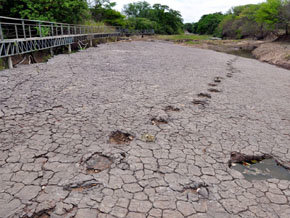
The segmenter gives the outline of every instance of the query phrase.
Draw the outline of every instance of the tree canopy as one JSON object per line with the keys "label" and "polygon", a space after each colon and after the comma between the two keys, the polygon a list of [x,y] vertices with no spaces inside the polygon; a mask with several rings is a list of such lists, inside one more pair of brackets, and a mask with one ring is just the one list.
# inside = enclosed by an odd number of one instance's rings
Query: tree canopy
{"label": "tree canopy", "polygon": [[124,24],[124,22],[125,16],[120,13],[120,12],[113,9],[114,6],[116,6],[116,3],[114,2],[110,2],[110,0],[96,0],[95,4],[96,5],[90,8],[91,15],[93,20],[97,22],[104,22],[109,25],[118,26],[123,26]]}
{"label": "tree canopy", "polygon": [[88,18],[89,16],[88,5],[86,0],[1,0],[2,4],[2,7],[0,7],[0,15],[20,18],[34,19],[45,20],[62,22],[71,23],[79,23]]}
{"label": "tree canopy", "polygon": [[266,2],[258,4],[251,4],[233,7],[226,14],[218,13],[209,14],[202,16],[200,20],[196,23],[189,23],[185,24],[184,29],[192,33],[203,34],[211,34],[222,37],[231,38],[245,38],[249,37],[258,39],[263,38],[270,34],[281,34],[281,32],[285,34],[289,34],[290,16],[290,0],[267,0]]}
{"label": "tree canopy", "polygon": [[153,26],[156,33],[165,34],[177,34],[183,32],[183,21],[180,12],[177,11],[170,8],[166,5],[158,4],[154,4],[152,7],[148,2],[144,1],[142,2],[130,3],[124,7],[123,12],[132,22],[135,18],[136,19],[143,18],[142,21],[147,23],[151,22],[151,26]]}
{"label": "tree canopy", "polygon": [[213,35],[228,38],[244,38],[248,37],[259,38],[263,38],[270,34],[289,34],[290,20],[290,0],[271,0],[258,4],[251,4],[234,7],[224,14],[219,12],[210,14],[203,15],[199,21],[195,23],[189,23],[183,24],[183,20],[180,12],[173,9],[166,5],[160,4],[151,5],[145,1],[130,3],[124,6],[122,13],[114,9],[116,3],[109,0],[94,0],[94,4],[91,4],[93,0],[0,0],[0,14],[3,16],[31,19],[44,20],[68,23],[86,23],[93,24],[100,22],[110,25],[139,30],[154,29],[156,33],[163,34],[177,34],[181,33],[185,30],[192,33]]}

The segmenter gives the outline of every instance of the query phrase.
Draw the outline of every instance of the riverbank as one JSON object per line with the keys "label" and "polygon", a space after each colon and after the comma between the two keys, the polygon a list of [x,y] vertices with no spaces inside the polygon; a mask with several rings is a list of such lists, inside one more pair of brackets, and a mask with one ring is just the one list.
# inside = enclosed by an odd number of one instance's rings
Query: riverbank
{"label": "riverbank", "polygon": [[187,35],[165,36],[156,35],[149,38],[152,39],[170,41],[187,46],[195,47],[204,49],[208,49],[216,51],[240,56],[248,58],[254,58],[260,61],[270,63],[286,69],[290,69],[290,43],[286,40],[276,40],[278,41],[269,40],[265,41],[261,40],[223,40],[209,36]]}

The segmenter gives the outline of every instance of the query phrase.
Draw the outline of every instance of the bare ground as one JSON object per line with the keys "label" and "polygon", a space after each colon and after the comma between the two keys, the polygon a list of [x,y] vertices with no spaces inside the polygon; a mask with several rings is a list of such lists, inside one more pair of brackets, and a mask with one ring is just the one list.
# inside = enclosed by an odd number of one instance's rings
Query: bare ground
{"label": "bare ground", "polygon": [[[204,49],[192,48],[165,42],[138,42],[134,41],[105,44],[73,54],[55,56],[46,63],[21,66],[17,69],[0,71],[0,217],[73,217],[77,218],[102,217],[161,217],[168,218],[191,217],[219,217],[228,218],[251,217],[288,218],[290,214],[290,181],[278,179],[259,180],[250,182],[239,172],[227,166],[233,151],[249,155],[267,154],[286,164],[290,159],[290,71],[252,59],[248,59]],[[209,92],[212,86],[220,92]]]}
{"label": "bare ground", "polygon": [[290,69],[290,43],[288,38],[285,40],[272,41],[252,40],[179,40],[175,41],[176,43],[188,46],[196,47],[197,48],[208,49],[216,51],[221,52],[232,54],[244,57],[254,58],[260,61],[265,62],[282,67],[286,69]]}

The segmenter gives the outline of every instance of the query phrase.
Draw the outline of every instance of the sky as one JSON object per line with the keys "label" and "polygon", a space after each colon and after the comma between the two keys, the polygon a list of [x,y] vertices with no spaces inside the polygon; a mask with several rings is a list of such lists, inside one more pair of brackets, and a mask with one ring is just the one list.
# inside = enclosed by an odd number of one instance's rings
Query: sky
{"label": "sky", "polygon": [[[173,9],[181,12],[183,18],[185,23],[190,22],[190,23],[198,21],[202,15],[210,13],[219,12],[227,12],[231,7],[241,5],[250,4],[254,4],[263,2],[265,0],[145,0],[151,4],[158,3],[167,5]],[[121,11],[124,5],[130,3],[137,2],[141,0],[114,0],[110,1],[118,3],[115,9]]]}

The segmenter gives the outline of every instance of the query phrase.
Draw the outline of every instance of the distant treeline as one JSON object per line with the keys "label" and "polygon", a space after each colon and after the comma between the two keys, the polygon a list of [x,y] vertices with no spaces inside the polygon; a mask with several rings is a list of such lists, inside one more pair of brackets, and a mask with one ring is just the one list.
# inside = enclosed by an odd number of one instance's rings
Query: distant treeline
{"label": "distant treeline", "polygon": [[212,35],[224,38],[233,38],[237,39],[246,38],[251,38],[262,39],[272,34],[277,35],[289,34],[290,30],[290,0],[267,0],[266,2],[258,4],[249,4],[247,5],[234,7],[225,14],[219,13],[215,13],[202,16],[200,20],[196,23],[185,23],[185,30],[191,33]]}
{"label": "distant treeline", "polygon": [[203,16],[197,23],[188,23],[184,24],[180,12],[172,9],[165,5],[158,4],[150,5],[147,1],[142,1],[128,4],[123,9],[122,13],[114,9],[116,3],[106,0],[11,0],[0,0],[0,15],[19,18],[34,19],[60,22],[77,24],[96,25],[104,24],[123,27],[123,28],[140,30],[153,29],[159,34],[180,34],[185,30],[191,33],[210,35],[226,38],[235,38],[237,39],[250,37],[260,39],[272,34],[278,35],[290,33],[290,0],[268,0],[264,3],[247,5],[234,7],[225,14],[219,13],[208,14]]}
{"label": "distant treeline", "polygon": [[144,1],[142,2],[132,3],[125,6],[122,13],[112,8],[117,4],[108,0],[95,0],[92,5],[90,0],[0,0],[0,15],[19,18],[33,19],[68,23],[93,25],[104,24],[124,27],[124,28],[141,30],[154,29],[156,33],[163,34],[178,34],[183,32],[183,22],[180,12],[170,9],[167,5],[155,4],[152,6],[148,3]]}

